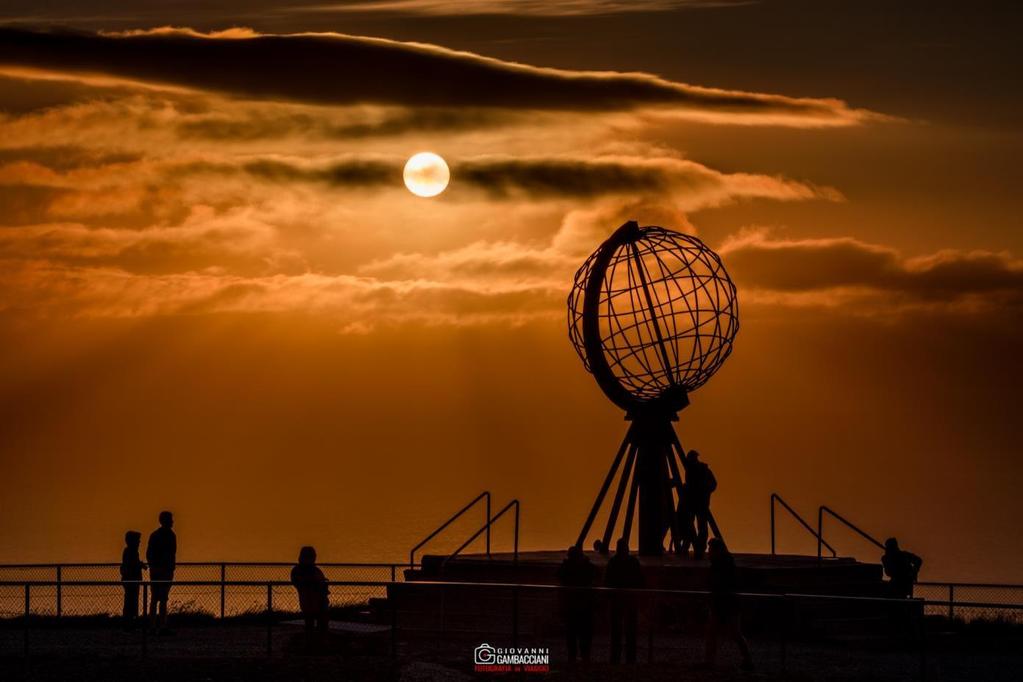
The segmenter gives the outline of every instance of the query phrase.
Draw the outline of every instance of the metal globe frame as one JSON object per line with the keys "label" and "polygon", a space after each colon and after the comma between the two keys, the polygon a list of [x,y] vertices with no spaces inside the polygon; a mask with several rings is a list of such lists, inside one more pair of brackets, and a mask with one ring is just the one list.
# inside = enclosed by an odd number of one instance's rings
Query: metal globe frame
{"label": "metal globe frame", "polygon": [[[579,268],[568,300],[569,336],[584,365],[610,400],[623,409],[631,423],[576,542],[582,547],[616,475],[618,484],[601,541],[605,554],[610,546],[626,492],[628,497],[620,536],[629,541],[638,498],[639,518],[639,552],[648,555],[662,554],[664,537],[672,523],[682,480],[680,468],[684,451],[672,424],[689,401],[688,394],[706,383],[729,356],[739,325],[736,289],[717,254],[695,237],[655,226],[640,227],[634,220],[619,227]],[[716,537],[723,537],[711,516],[711,527]]]}

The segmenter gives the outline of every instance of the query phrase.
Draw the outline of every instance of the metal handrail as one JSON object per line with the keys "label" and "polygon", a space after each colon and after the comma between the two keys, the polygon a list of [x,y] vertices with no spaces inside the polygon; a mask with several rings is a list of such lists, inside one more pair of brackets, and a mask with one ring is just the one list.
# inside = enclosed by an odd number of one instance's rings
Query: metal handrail
{"label": "metal handrail", "polygon": [[817,558],[819,562],[822,558],[823,528],[823,520],[825,512],[829,514],[865,539],[869,541],[879,548],[884,550],[884,545],[874,537],[867,533],[832,509],[825,505],[821,505],[818,510],[818,525],[817,536],[818,540],[817,553]]}
{"label": "metal handrail", "polygon": [[778,493],[772,491],[770,499],[770,522],[771,554],[776,555],[775,510],[775,502],[780,503],[784,509],[788,511],[802,526],[802,527],[831,551],[833,557],[837,556],[836,550],[819,536],[802,516],[797,513]]}
{"label": "metal handrail", "polygon": [[[15,570],[73,568],[116,568],[120,566],[120,562],[54,562],[52,563],[0,563],[0,570],[10,569]],[[219,566],[236,567],[286,567],[295,565],[295,561],[176,561],[175,566],[180,567],[215,567]],[[405,564],[390,562],[329,562],[317,561],[317,565],[323,567],[378,568],[389,568],[393,566],[401,566]]]}
{"label": "metal handrail", "polygon": [[[415,552],[421,548],[473,507],[482,499],[486,498],[485,518],[489,520],[491,517],[491,495],[490,491],[483,491],[467,504],[449,518],[420,542],[411,549],[409,555],[409,567],[414,569],[415,565],[414,556]],[[486,552],[489,558],[491,551],[491,538],[488,523],[485,527],[487,531],[486,540]]]}
{"label": "metal handrail", "polygon": [[[485,525],[478,530],[456,550],[443,560],[441,565],[442,569],[446,564],[474,541],[479,535],[485,531],[489,534],[491,526],[503,516],[513,506],[515,510],[514,519],[513,561],[517,566],[518,556],[519,532],[520,510],[520,503],[516,498],[509,502],[493,516],[489,518]],[[491,556],[488,550],[488,558]]]}

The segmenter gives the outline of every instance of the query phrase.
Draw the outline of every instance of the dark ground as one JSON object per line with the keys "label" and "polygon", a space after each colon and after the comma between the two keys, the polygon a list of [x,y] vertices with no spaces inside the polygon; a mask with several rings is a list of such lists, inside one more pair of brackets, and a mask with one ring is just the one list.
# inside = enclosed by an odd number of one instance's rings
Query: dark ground
{"label": "dark ground", "polygon": [[[183,629],[173,636],[150,640],[144,660],[136,636],[108,630],[33,632],[33,653],[28,662],[22,657],[18,632],[5,631],[0,662],[0,680],[62,682],[79,680],[181,682],[250,682],[288,680],[406,680],[411,681],[513,678],[508,675],[473,675],[472,650],[480,637],[469,636],[421,639],[399,642],[397,659],[389,657],[389,640],[347,640],[336,636],[324,655],[305,654],[296,635],[283,628],[273,636],[274,655],[266,656],[266,630],[257,626]],[[552,669],[549,675],[523,674],[521,679],[602,680],[752,680],[803,681],[916,680],[921,672],[919,649],[907,645],[864,641],[822,644],[788,643],[783,664],[778,642],[752,640],[759,671],[750,674],[738,672],[736,652],[723,642],[718,668],[710,671],[698,669],[703,641],[692,637],[672,637],[655,641],[655,663],[647,663],[646,641],[639,641],[639,664],[613,667],[603,662],[567,667],[563,646],[551,642]],[[932,641],[925,659],[927,681],[1017,681],[1023,678],[1023,648],[1018,637],[983,646],[958,640]],[[608,645],[606,637],[595,640],[595,659],[605,659]]]}

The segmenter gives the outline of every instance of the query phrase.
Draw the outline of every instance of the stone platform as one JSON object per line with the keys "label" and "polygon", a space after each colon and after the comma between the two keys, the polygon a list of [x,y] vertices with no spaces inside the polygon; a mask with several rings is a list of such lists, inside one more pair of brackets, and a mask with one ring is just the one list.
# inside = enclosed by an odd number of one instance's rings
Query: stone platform
{"label": "stone platform", "polygon": [[[882,570],[880,564],[864,563],[851,558],[824,558],[819,561],[815,556],[735,553],[740,592],[816,594],[872,597],[883,596]],[[556,572],[565,555],[564,551],[520,551],[517,563],[511,553],[477,554],[461,555],[445,563],[446,555],[425,555],[419,567],[406,571],[406,581],[425,580],[450,582],[509,583],[548,585],[557,584]],[[668,554],[656,557],[639,556],[648,587],[662,589],[707,590],[709,565],[706,558],[700,560]],[[602,584],[602,573],[609,557],[596,552],[586,552],[589,559],[598,569],[597,585]]]}

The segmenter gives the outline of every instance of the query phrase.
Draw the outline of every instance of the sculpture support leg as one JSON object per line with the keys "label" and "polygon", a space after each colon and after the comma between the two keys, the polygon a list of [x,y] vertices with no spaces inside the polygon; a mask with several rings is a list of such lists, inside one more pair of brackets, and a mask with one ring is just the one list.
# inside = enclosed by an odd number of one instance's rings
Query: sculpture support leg
{"label": "sculpture support leg", "polygon": [[630,444],[629,450],[624,468],[619,479],[619,483],[615,498],[610,512],[604,534],[602,540],[602,553],[607,554],[611,545],[612,538],[619,514],[624,492],[629,482],[630,478],[634,477],[634,470],[637,452],[637,448],[634,444]]}
{"label": "sculpture support leg", "polygon": [[577,540],[576,544],[585,550],[586,535],[588,535],[593,522],[602,504],[608,490],[621,463],[623,457],[631,441],[634,424],[630,427],[622,441],[611,467],[605,479]]}

